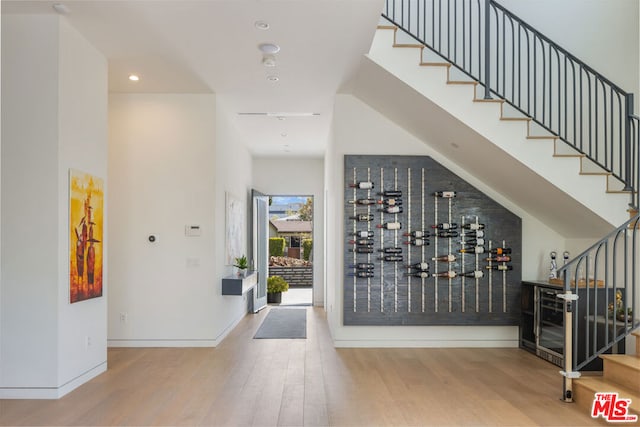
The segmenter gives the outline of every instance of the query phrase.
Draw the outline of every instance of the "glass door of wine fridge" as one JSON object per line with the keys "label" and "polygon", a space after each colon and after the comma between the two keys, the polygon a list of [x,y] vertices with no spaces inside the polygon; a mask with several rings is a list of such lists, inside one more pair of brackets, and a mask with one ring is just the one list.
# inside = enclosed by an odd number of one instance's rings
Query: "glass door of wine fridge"
{"label": "glass door of wine fridge", "polygon": [[538,355],[555,364],[561,367],[563,358],[563,344],[564,340],[563,319],[563,302],[556,296],[561,290],[537,287],[536,294],[536,351]]}

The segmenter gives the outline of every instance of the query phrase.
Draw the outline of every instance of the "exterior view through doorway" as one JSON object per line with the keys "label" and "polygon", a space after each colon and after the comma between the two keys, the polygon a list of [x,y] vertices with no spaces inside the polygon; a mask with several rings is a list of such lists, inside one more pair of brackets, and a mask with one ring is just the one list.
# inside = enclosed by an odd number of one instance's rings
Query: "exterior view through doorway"
{"label": "exterior view through doorway", "polygon": [[[313,197],[304,195],[271,195],[269,199],[269,272],[268,292],[271,284],[271,290],[276,289],[277,283],[282,281],[274,277],[278,276],[288,283],[288,291],[281,293],[281,302],[271,304],[286,305],[312,305],[313,301]],[[278,300],[272,296],[271,300]]]}

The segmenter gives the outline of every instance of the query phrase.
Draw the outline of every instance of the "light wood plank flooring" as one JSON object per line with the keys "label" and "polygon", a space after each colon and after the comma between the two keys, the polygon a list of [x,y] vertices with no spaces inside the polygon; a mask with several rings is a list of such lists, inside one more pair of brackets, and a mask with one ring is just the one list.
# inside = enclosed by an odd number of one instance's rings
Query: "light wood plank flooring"
{"label": "light wood plank flooring", "polygon": [[561,426],[601,425],[576,405],[560,402],[561,378],[556,367],[519,349],[336,349],[332,346],[323,309],[308,307],[308,340],[257,340],[251,339],[267,312],[247,316],[217,348],[110,349],[108,353],[108,371],[59,400],[0,400],[0,425],[190,425],[258,426],[345,425],[351,426],[402,425],[546,425]]}

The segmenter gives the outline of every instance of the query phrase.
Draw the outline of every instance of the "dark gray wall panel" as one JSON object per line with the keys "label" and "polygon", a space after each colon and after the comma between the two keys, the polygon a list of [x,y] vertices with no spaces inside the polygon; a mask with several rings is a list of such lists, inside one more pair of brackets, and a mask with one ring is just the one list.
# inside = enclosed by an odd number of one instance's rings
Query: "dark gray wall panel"
{"label": "dark gray wall panel", "polygon": [[[517,325],[519,320],[519,297],[521,277],[521,219],[428,156],[384,156],[346,155],[345,160],[344,235],[344,325]],[[488,254],[459,254],[461,236],[450,239],[429,237],[429,246],[416,247],[403,244],[408,238],[403,233],[422,229],[434,232],[429,226],[437,223],[448,222],[458,223],[458,233],[462,223],[475,222],[477,215],[479,223],[485,224],[485,249],[504,245],[512,249],[510,264],[514,269],[506,272],[486,270]],[[478,279],[456,277],[452,279],[430,277],[425,279],[407,276],[406,263],[429,262],[431,273],[452,270],[458,273],[474,270],[476,265],[485,272],[485,277]],[[380,190],[402,190],[402,214],[379,213],[380,205],[358,206],[347,202],[356,199],[381,199]],[[352,250],[355,246],[349,243],[354,231],[372,230],[375,253],[369,254],[354,254]],[[375,266],[373,278],[355,278],[349,275],[356,270],[347,267],[355,262],[372,262]],[[402,247],[403,262],[381,262],[379,249],[384,247]],[[401,222],[402,228],[398,231],[377,229],[375,225],[391,221]],[[361,181],[372,181],[376,185],[373,190],[353,189],[348,185]],[[456,255],[456,261],[451,264],[432,261],[431,257],[450,254]],[[456,191],[458,196],[452,199],[434,198],[434,191]],[[349,218],[355,214],[374,214],[374,219],[369,222],[357,222]]]}

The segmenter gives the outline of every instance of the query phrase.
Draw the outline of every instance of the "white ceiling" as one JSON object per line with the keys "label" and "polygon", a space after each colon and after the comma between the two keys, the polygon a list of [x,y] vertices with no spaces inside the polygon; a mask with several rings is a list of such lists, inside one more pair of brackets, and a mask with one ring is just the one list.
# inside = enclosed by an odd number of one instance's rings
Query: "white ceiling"
{"label": "white ceiling", "polygon": [[[55,13],[53,3],[61,3],[70,9],[65,18],[107,57],[109,64],[109,91],[117,92],[215,93],[224,111],[253,154],[267,156],[322,156],[328,140],[334,96],[354,75],[364,53],[368,52],[383,5],[383,0],[256,0],[108,1],[78,0],[42,1],[2,0],[2,13]],[[258,45],[265,42],[276,43],[282,48],[276,55],[277,67],[264,67]],[[240,115],[237,113],[294,113],[283,119],[273,116]],[[253,24],[260,20],[269,23],[269,30],[258,30]],[[141,81],[133,83],[127,79],[130,73],[140,74]],[[279,76],[278,82],[267,81],[267,75]],[[299,113],[320,113],[316,116],[294,116]]]}

